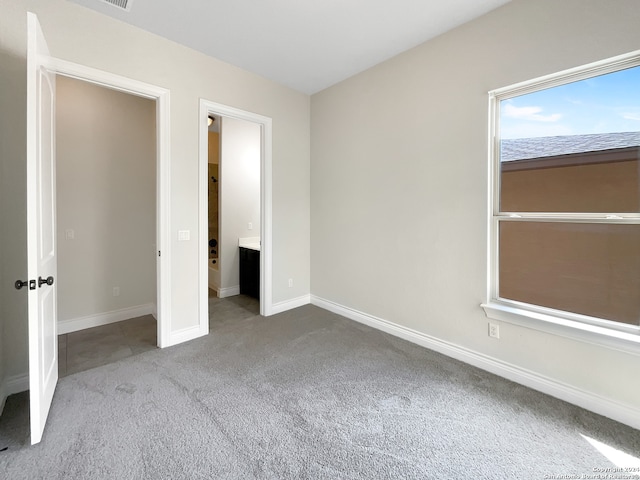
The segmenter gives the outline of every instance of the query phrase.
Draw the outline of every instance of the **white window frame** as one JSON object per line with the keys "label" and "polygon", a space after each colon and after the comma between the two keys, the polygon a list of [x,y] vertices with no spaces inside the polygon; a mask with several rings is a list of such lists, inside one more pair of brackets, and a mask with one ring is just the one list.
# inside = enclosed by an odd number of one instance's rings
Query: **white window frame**
{"label": "white window frame", "polygon": [[640,224],[640,213],[574,213],[508,212],[500,211],[500,163],[499,110],[501,101],[518,96],[633,67],[640,66],[640,50],[630,53],[495,90],[489,91],[489,126],[488,227],[487,301],[481,305],[488,318],[506,322],[634,354],[640,356],[640,327],[555,309],[520,302],[499,297],[499,227],[501,222],[541,222],[629,224]]}

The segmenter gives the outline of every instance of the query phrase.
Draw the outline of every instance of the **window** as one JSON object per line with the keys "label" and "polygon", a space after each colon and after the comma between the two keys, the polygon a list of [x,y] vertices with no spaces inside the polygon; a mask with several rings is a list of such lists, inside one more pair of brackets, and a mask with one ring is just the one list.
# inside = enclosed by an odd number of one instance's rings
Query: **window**
{"label": "window", "polygon": [[520,324],[640,353],[640,51],[631,54],[490,92],[490,202],[489,281],[488,302],[482,305],[489,317]]}

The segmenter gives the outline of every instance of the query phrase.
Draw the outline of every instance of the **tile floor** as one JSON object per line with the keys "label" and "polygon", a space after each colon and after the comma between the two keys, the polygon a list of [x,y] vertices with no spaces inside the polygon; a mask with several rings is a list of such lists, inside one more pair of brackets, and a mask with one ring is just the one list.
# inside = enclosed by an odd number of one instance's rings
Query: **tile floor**
{"label": "tile floor", "polygon": [[[140,317],[58,336],[59,354],[59,378],[103,365],[157,348],[157,324],[155,319],[150,315]],[[209,294],[209,312],[210,324],[212,328],[217,324],[248,317],[259,314],[259,304],[258,300],[242,295],[235,296],[222,299],[217,298],[215,292],[210,289]]]}
{"label": "tile floor", "polygon": [[58,336],[58,351],[59,377],[61,377],[103,365],[156,348],[157,344],[156,336],[157,323],[152,315],[143,316],[102,326],[87,329]]}

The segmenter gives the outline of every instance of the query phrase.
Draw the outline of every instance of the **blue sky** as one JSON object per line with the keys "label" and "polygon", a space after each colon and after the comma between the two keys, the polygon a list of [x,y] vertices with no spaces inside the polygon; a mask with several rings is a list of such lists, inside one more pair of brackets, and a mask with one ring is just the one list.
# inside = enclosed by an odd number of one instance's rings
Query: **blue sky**
{"label": "blue sky", "polygon": [[640,66],[631,68],[516,97],[500,102],[500,135],[502,139],[566,135],[640,131]]}

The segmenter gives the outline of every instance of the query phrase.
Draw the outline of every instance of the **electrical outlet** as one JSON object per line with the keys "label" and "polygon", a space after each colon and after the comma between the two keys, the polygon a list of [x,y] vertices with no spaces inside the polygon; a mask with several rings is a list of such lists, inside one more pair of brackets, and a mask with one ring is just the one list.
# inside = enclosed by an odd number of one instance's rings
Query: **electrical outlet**
{"label": "electrical outlet", "polygon": [[117,285],[116,287],[113,287],[113,289],[112,293],[114,297],[116,297],[120,296],[120,289]]}
{"label": "electrical outlet", "polygon": [[293,287],[293,279],[290,278],[288,281],[288,286],[289,288]]}
{"label": "electrical outlet", "polygon": [[500,338],[499,333],[499,325],[497,324],[489,323],[489,331],[488,333],[490,337],[498,339]]}

